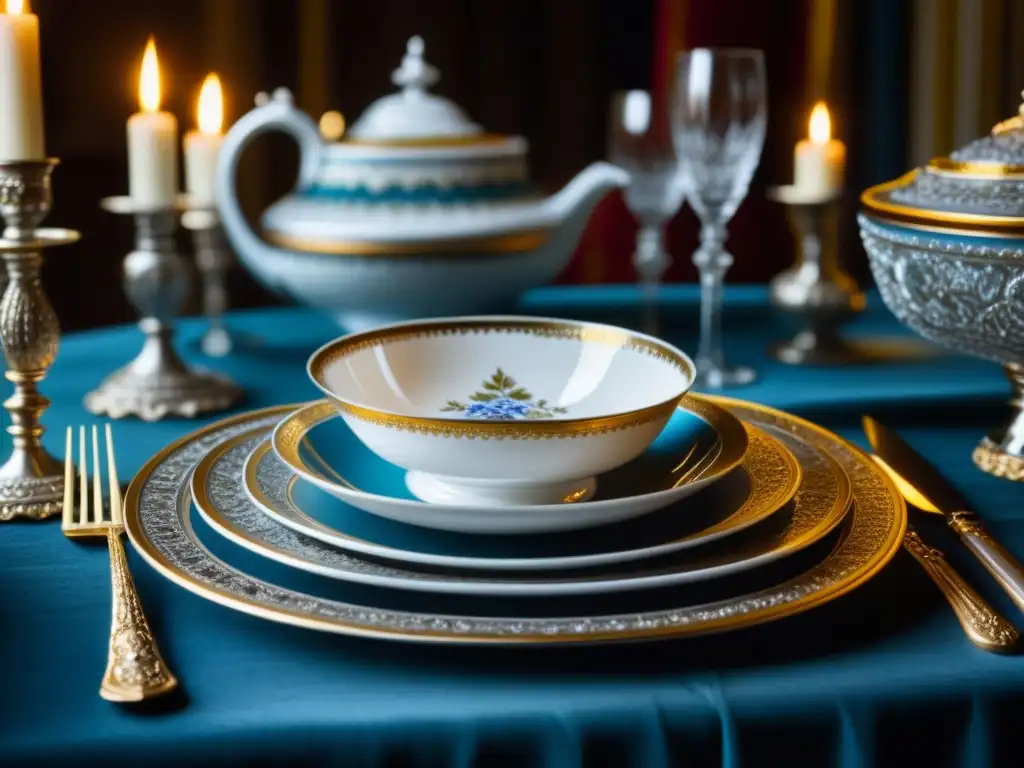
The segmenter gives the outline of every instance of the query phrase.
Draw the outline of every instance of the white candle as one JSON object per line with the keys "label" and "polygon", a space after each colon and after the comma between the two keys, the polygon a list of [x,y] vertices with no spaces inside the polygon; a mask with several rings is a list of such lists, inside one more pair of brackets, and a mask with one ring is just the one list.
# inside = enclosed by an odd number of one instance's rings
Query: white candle
{"label": "white candle", "polygon": [[45,157],[39,46],[39,30],[38,17],[30,13],[25,0],[6,0],[6,13],[0,14],[0,161],[23,160],[39,160]]}
{"label": "white candle", "polygon": [[831,138],[831,123],[827,106],[822,102],[818,102],[812,111],[809,123],[809,139],[799,141],[795,148],[794,189],[803,197],[824,198],[836,195],[842,190],[845,170],[846,148],[841,141]]}
{"label": "white candle", "polygon": [[152,209],[171,207],[176,199],[178,187],[177,120],[172,114],[160,111],[161,96],[158,61],[155,44],[151,37],[146,49],[141,70],[139,92],[141,111],[131,116],[127,124],[129,171],[129,194],[137,206]]}
{"label": "white candle", "polygon": [[190,198],[190,203],[198,207],[212,207],[215,201],[215,174],[218,154],[223,140],[221,133],[223,122],[223,99],[221,85],[218,76],[212,73],[206,79],[200,92],[197,109],[198,130],[189,131],[184,137],[184,146],[186,190]]}

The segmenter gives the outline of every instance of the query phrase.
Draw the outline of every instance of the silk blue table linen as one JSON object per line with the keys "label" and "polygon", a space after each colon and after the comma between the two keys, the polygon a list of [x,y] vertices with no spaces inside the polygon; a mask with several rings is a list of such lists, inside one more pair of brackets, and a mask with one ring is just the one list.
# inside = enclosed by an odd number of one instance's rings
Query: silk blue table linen
{"label": "silk blue table linen", "polygon": [[[184,685],[180,696],[135,709],[106,703],[96,695],[106,658],[110,597],[106,547],[70,543],[55,522],[0,524],[0,765],[275,765],[305,761],[338,766],[749,766],[1020,765],[1020,716],[1024,709],[1024,658],[989,655],[970,646],[941,596],[911,559],[902,553],[876,578],[847,597],[796,618],[729,635],[634,646],[552,649],[426,647],[340,637],[271,624],[221,608],[170,584],[130,552],[134,576],[164,653]],[[858,416],[869,411],[899,430],[955,481],[1012,551],[1024,557],[1024,487],[983,475],[969,461],[978,436],[999,418],[1008,391],[998,367],[951,355],[926,356],[893,365],[827,369],[791,368],[768,361],[764,349],[789,329],[769,312],[764,288],[729,287],[726,324],[728,354],[760,368],[759,383],[730,393],[804,414],[863,445]],[[316,397],[302,372],[308,353],[337,332],[327,320],[296,308],[234,313],[231,328],[246,335],[246,344],[228,359],[202,362],[197,343],[202,324],[184,321],[179,337],[187,358],[224,371],[246,386],[246,409]],[[67,336],[43,391],[54,401],[45,418],[47,447],[59,455],[65,424],[92,423],[80,404],[85,393],[136,351],[141,336],[131,327]],[[523,311],[638,326],[637,293],[630,287],[540,289],[525,300]],[[118,422],[119,468],[126,479],[160,448],[209,421]],[[937,519],[913,520],[981,592],[1021,626],[1024,619]],[[667,288],[660,297],[661,335],[687,349],[696,348],[696,290],[686,286]],[[869,311],[851,326],[852,335],[908,338],[874,296]]]}

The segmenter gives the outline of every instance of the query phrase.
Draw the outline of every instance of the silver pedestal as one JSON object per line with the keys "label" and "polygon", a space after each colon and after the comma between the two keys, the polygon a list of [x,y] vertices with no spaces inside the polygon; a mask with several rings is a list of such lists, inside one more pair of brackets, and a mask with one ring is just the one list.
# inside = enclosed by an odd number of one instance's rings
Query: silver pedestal
{"label": "silver pedestal", "polygon": [[138,325],[145,335],[142,351],[129,364],[112,374],[84,400],[86,408],[94,414],[104,414],[114,418],[136,416],[149,422],[171,416],[190,417],[228,409],[242,398],[242,389],[222,375],[190,369],[182,360],[173,346],[174,320],[187,294],[189,283],[188,265],[178,253],[174,240],[180,209],[138,210],[129,198],[117,197],[103,200],[104,209],[117,213],[134,215],[136,223],[136,249],[126,257],[123,270],[125,293],[142,318]]}
{"label": "silver pedestal", "polygon": [[208,328],[199,342],[203,353],[211,357],[222,357],[232,353],[236,342],[222,320],[229,307],[229,299],[225,276],[234,263],[219,218],[214,210],[198,208],[183,213],[182,225],[192,232],[196,258],[202,285],[202,311],[208,322]]}
{"label": "silver pedestal", "polygon": [[6,223],[0,242],[0,254],[3,258],[5,287],[0,305],[0,336],[7,364],[4,376],[14,384],[14,394],[3,403],[11,419],[7,429],[13,444],[11,455],[0,468],[0,521],[19,518],[42,519],[60,513],[63,502],[63,463],[42,448],[41,439],[44,429],[40,420],[50,401],[38,391],[38,385],[46,375],[57,354],[60,335],[58,318],[43,289],[40,277],[44,248],[78,241],[80,233],[63,229],[44,229],[37,227],[50,211],[52,204],[51,174],[58,160],[0,162],[0,215]]}
{"label": "silver pedestal", "polygon": [[775,359],[789,364],[833,365],[857,362],[865,356],[864,350],[844,340],[840,333],[841,326],[865,308],[865,297],[852,277],[841,268],[839,256],[839,198],[817,199],[802,198],[792,187],[777,187],[769,191],[769,198],[786,205],[797,248],[795,265],[781,273],[770,282],[770,295],[773,307],[797,317],[804,327],[791,339],[774,345],[769,352]]}

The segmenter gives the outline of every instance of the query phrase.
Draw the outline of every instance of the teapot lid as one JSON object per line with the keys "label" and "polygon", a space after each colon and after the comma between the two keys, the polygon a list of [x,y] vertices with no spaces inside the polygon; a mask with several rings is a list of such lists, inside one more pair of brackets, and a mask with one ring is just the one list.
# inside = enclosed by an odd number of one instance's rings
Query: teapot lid
{"label": "teapot lid", "polygon": [[439,71],[424,60],[424,40],[416,35],[409,39],[400,67],[392,73],[392,82],[402,88],[400,92],[384,96],[369,106],[352,127],[346,139],[354,143],[409,144],[427,141],[450,141],[482,136],[482,128],[470,120],[462,109],[447,99],[430,93],[426,90],[440,79]]}
{"label": "teapot lid", "polygon": [[1024,104],[1017,115],[996,125],[988,135],[974,141],[944,157],[934,158],[927,165],[891,182],[867,189],[861,200],[869,214],[906,224],[971,231],[978,234],[1024,236]]}

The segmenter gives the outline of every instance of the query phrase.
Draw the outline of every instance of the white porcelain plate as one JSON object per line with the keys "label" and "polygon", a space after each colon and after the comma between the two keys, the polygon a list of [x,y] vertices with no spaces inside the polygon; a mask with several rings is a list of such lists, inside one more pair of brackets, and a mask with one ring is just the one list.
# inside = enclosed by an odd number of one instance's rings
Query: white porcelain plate
{"label": "white porcelain plate", "polygon": [[504,506],[427,503],[416,498],[408,488],[404,471],[369,450],[327,401],[303,407],[284,419],[274,432],[272,442],[275,453],[293,473],[353,507],[394,521],[447,532],[507,535],[575,530],[631,519],[669,506],[718,480],[740,463],[747,448],[747,433],[740,421],[724,410],[697,396],[686,396],[652,446],[628,464],[599,476],[595,496],[583,502],[571,494],[560,504]]}
{"label": "white porcelain plate", "polygon": [[298,569],[351,583],[398,590],[484,596],[560,596],[598,594],[665,588],[727,576],[781,559],[818,541],[837,525],[849,506],[851,491],[849,480],[838,463],[825,452],[781,432],[774,435],[784,441],[804,470],[800,488],[786,514],[780,513],[745,533],[715,545],[652,560],[549,575],[541,572],[522,574],[482,574],[466,571],[447,572],[409,565],[399,567],[337,548],[277,523],[249,500],[244,488],[244,466],[249,455],[268,435],[264,428],[238,435],[217,446],[196,466],[191,483],[195,506],[211,528],[237,544],[270,559]]}
{"label": "white porcelain plate", "polygon": [[[741,465],[716,483],[669,507],[634,519],[583,530],[532,535],[485,536],[445,532],[399,523],[355,508],[296,475],[273,453],[269,441],[261,442],[246,461],[244,483],[249,499],[277,522],[300,533],[350,551],[398,562],[441,567],[499,571],[547,570],[584,568],[660,556],[712,542],[760,522],[790,501],[800,482],[801,468],[780,441],[747,424],[748,446]],[[637,462],[604,485],[607,496],[626,500],[657,492],[670,483],[675,462],[670,455]],[[396,487],[401,488],[400,472],[369,452],[361,457],[357,451],[341,454],[339,469],[324,468],[341,476],[356,476],[360,470],[347,471],[346,466],[354,463],[381,464],[380,471],[393,474]]]}

